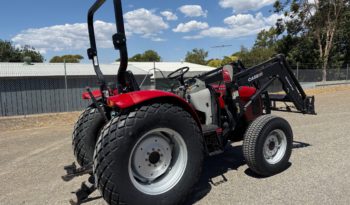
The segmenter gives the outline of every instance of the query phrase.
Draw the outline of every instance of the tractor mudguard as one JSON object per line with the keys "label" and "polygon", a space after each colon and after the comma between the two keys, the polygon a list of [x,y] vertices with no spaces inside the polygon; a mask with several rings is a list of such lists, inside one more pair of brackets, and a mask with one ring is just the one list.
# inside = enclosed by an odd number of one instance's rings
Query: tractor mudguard
{"label": "tractor mudguard", "polygon": [[107,101],[108,106],[113,107],[117,107],[121,109],[126,109],[146,102],[151,100],[156,101],[168,102],[175,103],[179,105],[192,115],[193,118],[197,123],[200,129],[201,129],[201,124],[199,118],[197,114],[190,104],[188,103],[182,98],[172,93],[158,90],[146,90],[142,91],[136,91],[122,94],[114,96],[108,98]]}

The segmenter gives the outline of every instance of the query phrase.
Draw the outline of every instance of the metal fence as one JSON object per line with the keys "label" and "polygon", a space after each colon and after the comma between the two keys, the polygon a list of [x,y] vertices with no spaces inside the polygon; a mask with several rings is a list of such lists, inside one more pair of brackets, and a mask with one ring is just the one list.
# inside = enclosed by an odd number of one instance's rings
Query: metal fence
{"label": "metal fence", "polygon": [[[90,102],[81,99],[81,94],[87,86],[91,86],[93,88],[97,88],[97,78],[94,76],[55,76],[47,77],[43,76],[25,77],[0,77],[0,116],[25,115],[43,113],[64,112],[76,111],[84,109]],[[317,82],[322,81],[322,70],[318,69],[302,69],[298,70],[292,70],[300,82]],[[161,78],[158,78],[152,82],[150,76],[141,75],[137,75],[136,79],[139,83],[143,82],[143,89],[155,88],[165,90],[167,90],[171,87],[169,81]],[[348,67],[347,69],[329,69],[327,72],[327,81],[345,81],[350,80],[350,71]],[[270,90],[277,91],[281,90],[281,85],[276,82]],[[106,76],[108,82],[116,82],[116,76]]]}
{"label": "metal fence", "polygon": [[[82,99],[82,94],[87,86],[90,86],[97,89],[97,79],[93,76],[85,76],[81,77],[71,76],[63,77],[65,76],[59,76],[57,77],[34,77],[0,78],[0,116],[26,115],[33,114],[44,113],[63,112],[78,111],[84,109],[90,102]],[[112,83],[116,81],[114,76],[107,76],[107,81]],[[136,76],[137,81],[140,82],[143,80],[144,76]],[[148,79],[148,84],[150,84]]]}

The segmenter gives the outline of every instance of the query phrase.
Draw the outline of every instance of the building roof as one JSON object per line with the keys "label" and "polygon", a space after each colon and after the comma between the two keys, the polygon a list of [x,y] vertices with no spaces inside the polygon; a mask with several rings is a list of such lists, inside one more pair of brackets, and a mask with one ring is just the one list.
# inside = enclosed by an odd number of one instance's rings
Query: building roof
{"label": "building roof", "polygon": [[[31,65],[25,65],[22,63],[0,63],[0,77],[25,77],[48,76],[64,76],[65,74],[64,64],[60,63],[55,63],[51,64],[45,63],[38,63]],[[92,64],[66,64],[66,68],[67,76],[94,76],[95,74]],[[104,75],[116,75],[118,70],[118,65],[112,64],[101,64],[100,67]],[[130,70],[136,75],[146,75],[147,71],[139,68],[129,64],[128,69]]]}
{"label": "building roof", "polygon": [[170,72],[174,71],[179,68],[183,67],[187,67],[186,66],[190,68],[190,72],[191,71],[197,72],[195,71],[203,72],[213,70],[213,68],[211,67],[197,64],[185,62],[129,62],[129,64],[142,69],[148,71],[152,69],[156,68],[164,72]]}
{"label": "building roof", "polygon": [[[36,63],[32,65],[26,65],[22,63],[0,63],[0,77],[24,77],[47,76],[64,76],[65,74],[64,63]],[[185,62],[130,62],[128,66],[128,70],[132,71],[134,75],[153,75],[159,78],[163,78],[159,70],[163,72],[164,76],[175,70],[179,68],[188,66],[190,69],[189,76],[199,73],[206,72],[214,69],[212,67],[206,66]],[[67,76],[94,76],[95,74],[92,64],[73,64],[67,63],[66,68]],[[119,67],[119,63],[114,63],[112,64],[101,64],[100,67],[104,75],[116,75]],[[156,68],[157,72],[154,72],[154,68]]]}
{"label": "building roof", "polygon": [[[188,73],[184,76],[191,77],[201,73],[210,71],[214,69],[213,67],[202,65],[186,62],[129,62],[129,66],[130,65],[140,68],[149,72],[149,74],[154,75],[150,78],[161,78],[165,77],[172,72],[182,67],[189,67],[190,69]],[[156,70],[153,69],[156,68]],[[114,63],[117,64],[119,63]]]}

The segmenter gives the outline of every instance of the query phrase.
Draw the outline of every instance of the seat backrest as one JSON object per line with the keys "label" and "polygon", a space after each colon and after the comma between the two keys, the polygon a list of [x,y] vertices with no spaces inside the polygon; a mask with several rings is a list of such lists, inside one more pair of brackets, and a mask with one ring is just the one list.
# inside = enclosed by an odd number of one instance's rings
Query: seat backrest
{"label": "seat backrest", "polygon": [[223,68],[223,76],[225,83],[229,83],[232,82],[234,72],[233,70],[233,66],[231,65],[225,65]]}

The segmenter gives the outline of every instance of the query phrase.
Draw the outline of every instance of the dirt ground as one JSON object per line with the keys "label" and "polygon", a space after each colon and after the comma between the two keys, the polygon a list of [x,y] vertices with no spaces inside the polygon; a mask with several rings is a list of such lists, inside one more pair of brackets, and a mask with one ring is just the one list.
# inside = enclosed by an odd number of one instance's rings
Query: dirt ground
{"label": "dirt ground", "polygon": [[[203,173],[200,182],[195,189],[193,195],[188,204],[325,204],[350,204],[350,133],[350,86],[337,86],[311,90],[307,92],[316,95],[316,116],[305,116],[298,114],[282,113],[274,113],[285,117],[290,123],[294,132],[294,147],[289,168],[282,173],[268,178],[260,178],[251,173],[244,161],[241,151],[241,143],[236,143],[227,147],[227,151],[223,154],[209,158],[205,161]],[[80,113],[65,113],[61,114],[41,115],[25,117],[0,118],[0,182],[2,186],[0,190],[0,204],[12,205],[27,204],[33,205],[44,204],[67,204],[71,196],[70,192],[76,190],[85,177],[81,177],[67,183],[63,182],[59,176],[64,175],[63,167],[74,160],[71,147],[71,135],[74,123]],[[105,204],[97,192],[92,196],[97,198],[86,204]]]}

